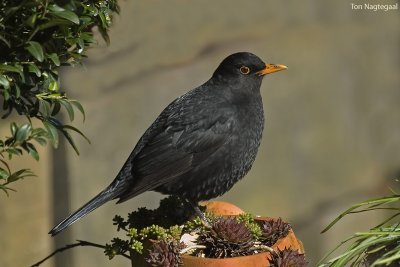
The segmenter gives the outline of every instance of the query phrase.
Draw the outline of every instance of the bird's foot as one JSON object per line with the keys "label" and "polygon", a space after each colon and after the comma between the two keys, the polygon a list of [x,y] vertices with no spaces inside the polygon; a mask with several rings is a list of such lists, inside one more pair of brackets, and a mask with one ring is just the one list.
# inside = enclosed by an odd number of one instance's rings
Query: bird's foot
{"label": "bird's foot", "polygon": [[206,228],[212,229],[212,227],[211,223],[207,217],[205,216],[204,212],[201,211],[197,203],[194,202],[190,200],[186,199],[186,202],[190,204],[190,205],[194,210],[195,212],[198,216],[203,224]]}

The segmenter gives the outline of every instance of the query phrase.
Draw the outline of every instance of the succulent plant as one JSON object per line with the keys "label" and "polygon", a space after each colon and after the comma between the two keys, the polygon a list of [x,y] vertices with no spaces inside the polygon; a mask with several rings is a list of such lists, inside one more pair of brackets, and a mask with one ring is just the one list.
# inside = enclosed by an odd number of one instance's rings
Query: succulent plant
{"label": "succulent plant", "polygon": [[270,257],[270,267],[306,267],[309,265],[308,264],[305,258],[304,254],[301,254],[294,250],[286,249],[282,250],[278,250],[277,252],[273,252]]}
{"label": "succulent plant", "polygon": [[[232,217],[219,217],[215,215],[206,213],[207,219],[212,226],[205,225],[198,217],[194,217],[193,211],[185,207],[185,203],[177,198],[168,198],[161,201],[159,209],[153,210],[142,208],[129,214],[128,219],[117,216],[113,220],[118,230],[125,232],[128,240],[116,239],[112,240],[111,244],[107,244],[105,252],[111,258],[117,255],[124,255],[128,252],[144,259],[152,266],[172,267],[180,264],[180,252],[185,246],[189,249],[185,252],[195,256],[211,258],[225,258],[251,255],[264,251],[264,246],[273,246],[279,239],[284,237],[289,233],[291,226],[280,218],[276,220],[266,221],[257,220],[250,213]],[[296,262],[296,258],[292,259],[294,253],[282,252],[273,256],[278,264]],[[192,237],[191,242],[182,243],[182,234]],[[275,265],[279,266],[293,266],[291,265]]]}
{"label": "succulent plant", "polygon": [[207,247],[201,252],[204,253],[206,257],[213,258],[222,258],[239,256],[252,255],[252,251],[248,249],[254,246],[255,239],[251,231],[246,226],[245,222],[240,222],[234,218],[226,218],[222,217],[213,222],[211,231],[205,231],[199,234],[198,243]]}
{"label": "succulent plant", "polygon": [[180,251],[183,247],[183,244],[175,240],[167,241],[161,240],[163,241],[157,241],[153,242],[148,252],[148,256],[146,260],[151,266],[158,267],[177,267],[182,263],[180,255]]}
{"label": "succulent plant", "polygon": [[280,239],[287,236],[291,228],[290,224],[285,222],[280,218],[276,219],[278,220],[271,220],[262,222],[261,226],[262,234],[260,238],[259,238],[262,243],[267,246],[272,246]]}
{"label": "succulent plant", "polygon": [[262,235],[261,226],[260,228],[260,223],[256,221],[255,216],[249,213],[241,213],[243,214],[239,214],[236,218],[238,221],[243,222],[245,223],[247,228],[252,232],[253,236],[257,239]]}

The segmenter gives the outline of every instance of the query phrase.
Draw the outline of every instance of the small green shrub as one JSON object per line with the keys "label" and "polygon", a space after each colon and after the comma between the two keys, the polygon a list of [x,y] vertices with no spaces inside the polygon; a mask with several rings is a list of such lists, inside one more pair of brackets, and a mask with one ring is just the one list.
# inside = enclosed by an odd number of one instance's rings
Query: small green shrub
{"label": "small green shrub", "polygon": [[[106,41],[109,42],[107,32],[112,22],[112,13],[120,11],[116,0],[88,0],[84,1],[68,0],[34,0],[28,1],[0,0],[0,100],[2,104],[0,115],[2,119],[8,118],[12,113],[26,118],[26,122],[19,125],[11,121],[10,126],[10,135],[6,137],[0,137],[0,189],[7,193],[11,189],[8,185],[22,178],[34,175],[29,169],[23,169],[16,171],[12,171],[9,166],[9,161],[14,157],[27,153],[39,161],[39,154],[35,146],[50,143],[57,149],[60,134],[65,137],[77,153],[79,153],[70,132],[75,132],[83,136],[82,132],[73,126],[63,123],[57,115],[63,110],[67,112],[70,122],[74,120],[76,110],[85,115],[82,105],[76,100],[69,98],[65,92],[59,78],[59,70],[61,66],[73,66],[82,63],[88,48],[94,43],[93,28],[96,27]],[[41,126],[34,128],[32,118],[41,121]]]}

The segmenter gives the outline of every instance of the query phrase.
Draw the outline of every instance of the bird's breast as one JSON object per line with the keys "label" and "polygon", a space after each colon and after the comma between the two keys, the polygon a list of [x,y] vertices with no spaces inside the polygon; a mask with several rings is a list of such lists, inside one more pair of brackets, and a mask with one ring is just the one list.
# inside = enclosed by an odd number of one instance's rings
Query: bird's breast
{"label": "bird's breast", "polygon": [[262,135],[264,127],[264,116],[263,111],[262,104],[257,102],[252,102],[249,106],[245,107],[239,107],[236,112],[236,121],[237,123],[234,128],[234,138],[232,141],[232,150],[231,148],[233,159],[236,161],[241,161],[243,166],[246,167],[250,164],[251,165],[254,160],[261,142]]}

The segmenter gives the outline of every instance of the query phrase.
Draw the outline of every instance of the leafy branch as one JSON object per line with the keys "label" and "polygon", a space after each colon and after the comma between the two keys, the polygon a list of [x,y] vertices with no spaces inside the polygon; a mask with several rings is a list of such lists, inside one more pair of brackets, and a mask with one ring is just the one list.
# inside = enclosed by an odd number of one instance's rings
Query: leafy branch
{"label": "leafy branch", "polygon": [[[1,118],[6,119],[13,113],[26,118],[26,122],[19,126],[15,122],[10,123],[11,137],[0,138],[0,189],[6,192],[11,189],[9,184],[28,176],[35,175],[28,169],[23,169],[13,172],[9,166],[9,161],[15,156],[19,156],[26,152],[38,161],[39,155],[35,145],[37,143],[44,146],[50,143],[57,149],[60,134],[68,141],[78,155],[78,149],[70,133],[75,132],[87,139],[80,130],[61,121],[58,116],[62,110],[66,112],[71,122],[75,119],[76,111],[80,112],[85,120],[84,108],[78,101],[69,98],[60,83],[59,70],[61,66],[73,66],[81,64],[86,55],[87,50],[95,41],[92,29],[96,27],[108,44],[109,40],[107,32],[112,22],[112,14],[120,11],[116,0],[86,0],[82,1],[72,0],[50,0],[18,1],[0,0],[0,100],[2,104]],[[41,121],[43,125],[34,129],[32,119]]]}

